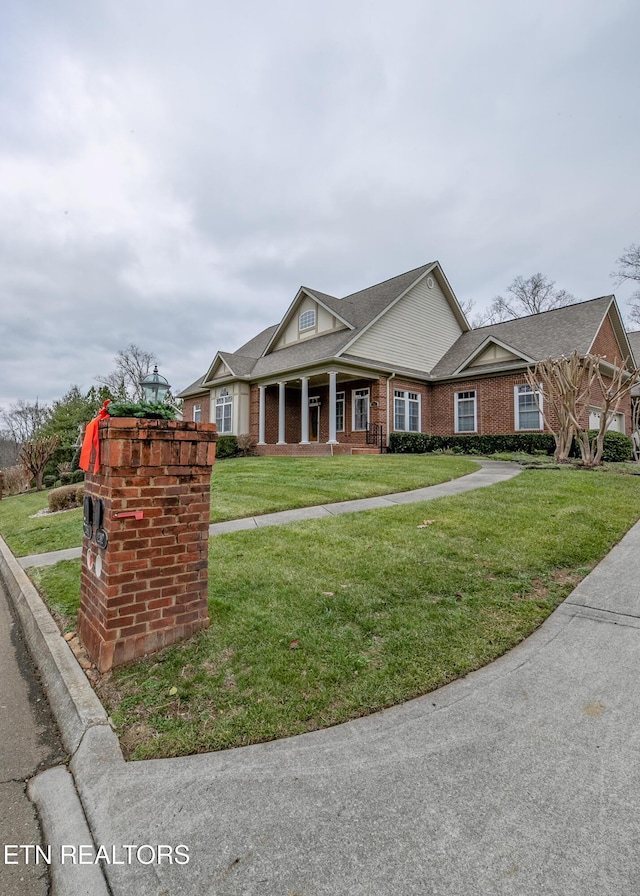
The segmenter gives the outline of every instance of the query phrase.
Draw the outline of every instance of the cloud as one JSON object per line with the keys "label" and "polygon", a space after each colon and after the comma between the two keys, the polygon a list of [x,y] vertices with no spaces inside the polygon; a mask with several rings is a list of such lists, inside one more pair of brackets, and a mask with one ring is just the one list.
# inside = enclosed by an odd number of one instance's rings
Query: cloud
{"label": "cloud", "polygon": [[157,354],[173,386],[180,389],[205,371],[217,349],[233,350],[263,327],[278,321],[302,283],[340,296],[438,257],[459,296],[486,304],[517,275],[541,270],[582,299],[612,291],[609,274],[624,246],[639,240],[635,184],[638,135],[634,88],[639,75],[635,44],[640,12],[632,1],[513,4],[505,0],[436,2],[356,0],[351,4],[245,0],[236,4],[139,0],[132,4],[66,2],[23,4],[9,0],[0,14],[0,47],[8,74],[0,88],[0,272],[3,360],[0,370],[0,402],[59,398],[73,382],[88,389],[96,375],[109,372],[115,352],[132,341]]}

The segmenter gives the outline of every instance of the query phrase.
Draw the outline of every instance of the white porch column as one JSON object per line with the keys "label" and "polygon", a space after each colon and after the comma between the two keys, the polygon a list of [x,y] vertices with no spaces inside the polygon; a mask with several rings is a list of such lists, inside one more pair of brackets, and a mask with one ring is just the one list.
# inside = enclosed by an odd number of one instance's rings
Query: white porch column
{"label": "white porch column", "polygon": [[259,437],[258,444],[262,445],[266,444],[265,439],[265,428],[266,406],[266,399],[265,395],[266,391],[266,387],[260,384],[259,389]]}
{"label": "white porch column", "polygon": [[285,438],[285,412],[286,408],[285,403],[285,390],[286,382],[282,381],[278,383],[279,391],[279,407],[278,440],[277,445],[283,445],[287,444]]}
{"label": "white porch column", "polygon": [[301,377],[301,440],[300,444],[309,444],[309,397],[308,393],[309,377]]}
{"label": "white porch column", "polygon": [[329,372],[329,439],[327,444],[338,444],[336,436],[336,404],[337,382],[337,376],[336,372]]}

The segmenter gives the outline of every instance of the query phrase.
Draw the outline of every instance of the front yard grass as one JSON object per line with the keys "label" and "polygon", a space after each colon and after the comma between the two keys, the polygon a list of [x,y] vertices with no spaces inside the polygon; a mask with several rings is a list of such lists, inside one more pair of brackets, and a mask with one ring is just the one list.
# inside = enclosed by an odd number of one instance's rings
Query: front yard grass
{"label": "front yard grass", "polygon": [[214,468],[211,485],[211,523],[291,509],[394,493],[429,486],[453,479],[479,468],[472,459],[452,456],[390,454],[386,455],[344,455],[320,458],[271,457],[229,459],[218,463]]}
{"label": "front yard grass", "polygon": [[[479,467],[472,459],[450,456],[365,455],[315,458],[253,458],[225,460],[216,464],[212,474],[211,522],[217,522],[282,510],[405,491],[444,482],[474,471]],[[82,542],[82,513],[80,509],[59,514],[32,517],[36,512],[47,507],[47,491],[3,498],[0,502],[0,533],[17,557],[80,546]]]}
{"label": "front yard grass", "polygon": [[[425,503],[221,536],[210,540],[209,599],[211,626],[191,640],[101,677],[96,688],[114,721],[126,754],[135,759],[175,756],[266,741],[336,724],[421,695],[488,663],[531,633],[640,517],[640,480],[636,477],[566,470],[527,470],[511,481],[458,496]],[[75,612],[79,598],[79,561],[32,571],[52,606],[62,594],[68,611]]]}

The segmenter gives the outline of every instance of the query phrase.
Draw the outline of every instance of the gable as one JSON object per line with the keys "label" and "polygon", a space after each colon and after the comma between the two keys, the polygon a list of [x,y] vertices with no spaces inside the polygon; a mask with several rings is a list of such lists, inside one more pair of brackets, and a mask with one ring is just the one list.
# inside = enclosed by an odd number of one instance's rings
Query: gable
{"label": "gable", "polygon": [[233,376],[233,374],[229,367],[225,364],[223,360],[219,358],[216,364],[214,364],[207,377],[207,381],[213,380],[219,378]]}
{"label": "gable", "polygon": [[486,348],[470,361],[466,368],[472,368],[503,363],[505,362],[522,361],[522,358],[505,347],[496,342],[491,341]]}
{"label": "gable", "polygon": [[619,338],[616,334],[617,327],[614,326],[610,310],[605,317],[594,339],[589,353],[604,357],[608,363],[617,366],[622,362],[627,360],[630,356],[629,347],[625,346],[621,347]]}
{"label": "gable", "polygon": [[299,293],[280,326],[274,342],[269,346],[269,351],[276,351],[326,334],[348,329],[345,323],[327,307],[303,289]]}
{"label": "gable", "polygon": [[422,278],[401,298],[348,347],[348,354],[366,358],[372,358],[387,364],[429,372],[455,342],[464,331],[436,277],[429,275]]}

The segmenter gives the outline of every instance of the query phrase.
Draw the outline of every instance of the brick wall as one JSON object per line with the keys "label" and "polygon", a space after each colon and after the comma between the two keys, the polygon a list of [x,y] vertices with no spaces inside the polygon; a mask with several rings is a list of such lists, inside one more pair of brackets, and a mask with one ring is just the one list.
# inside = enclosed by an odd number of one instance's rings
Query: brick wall
{"label": "brick wall", "polygon": [[619,366],[621,361],[621,352],[609,315],[607,315],[595,339],[590,354],[602,356],[612,365]]}
{"label": "brick wall", "polygon": [[210,393],[207,392],[205,395],[199,397],[184,399],[183,406],[183,419],[186,421],[193,421],[193,414],[194,406],[199,404],[201,408],[201,415],[200,422],[205,423],[210,423]]}
{"label": "brick wall", "polygon": [[[215,425],[187,422],[110,418],[100,423],[100,472],[86,474],[85,496],[103,501],[107,547],[99,547],[95,538],[83,537],[80,610],[78,620],[79,636],[101,672],[183,639],[208,624],[207,599],[207,563],[211,468],[215,457]],[[121,514],[141,512],[141,520]]]}

